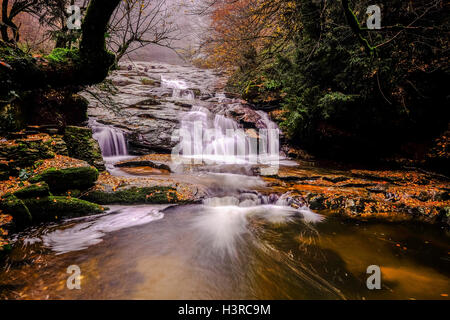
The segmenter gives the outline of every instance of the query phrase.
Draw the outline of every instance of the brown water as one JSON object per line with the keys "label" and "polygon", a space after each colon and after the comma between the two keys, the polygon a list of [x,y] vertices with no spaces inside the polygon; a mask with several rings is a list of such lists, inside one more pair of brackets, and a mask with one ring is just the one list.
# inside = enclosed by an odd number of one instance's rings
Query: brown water
{"label": "brown water", "polygon": [[[203,205],[182,206],[167,208],[160,206],[114,207],[108,215],[67,221],[61,225],[45,225],[28,230],[18,236],[14,250],[0,272],[0,298],[31,299],[448,299],[450,288],[450,249],[448,237],[424,226],[378,224],[361,224],[328,218],[321,222],[307,222],[310,213],[294,212],[279,206],[242,207],[211,203]],[[371,265],[380,265],[382,272],[382,290],[371,291],[366,288],[366,268]],[[65,272],[69,265],[78,265],[81,270],[81,290],[69,290],[65,284],[69,275]]]}

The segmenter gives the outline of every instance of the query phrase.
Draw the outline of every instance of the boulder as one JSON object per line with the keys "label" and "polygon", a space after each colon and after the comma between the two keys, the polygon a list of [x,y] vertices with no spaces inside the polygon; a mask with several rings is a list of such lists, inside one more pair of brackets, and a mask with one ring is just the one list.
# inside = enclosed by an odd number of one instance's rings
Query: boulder
{"label": "boulder", "polygon": [[[60,136],[50,136],[47,134],[39,134],[30,136],[23,135],[20,139],[0,141],[0,157],[3,164],[0,168],[0,171],[11,171],[10,169],[29,167],[39,160],[46,159],[50,159],[54,158],[56,154],[67,155],[67,148],[65,143]],[[11,163],[7,163],[4,161],[14,161],[13,167]],[[6,164],[9,168],[9,169],[5,167]]]}
{"label": "boulder", "polygon": [[28,186],[13,193],[14,196],[20,199],[36,198],[41,197],[47,197],[51,195],[49,190],[49,186],[45,182],[42,182]]}
{"label": "boulder", "polygon": [[12,216],[15,224],[19,227],[23,227],[31,224],[32,220],[32,217],[29,210],[22,200],[11,194],[8,194],[3,196],[2,200],[0,202],[0,208],[3,212]]}
{"label": "boulder", "polygon": [[144,161],[127,161],[116,164],[115,167],[122,168],[128,168],[145,167],[149,167],[170,172],[171,172],[171,168],[167,165],[162,163],[158,163],[146,160],[142,160]]}
{"label": "boulder", "polygon": [[63,138],[66,143],[68,150],[69,156],[78,159],[83,160],[94,166],[99,170],[102,171],[106,170],[103,160],[102,154],[98,143],[93,137],[92,133],[92,129],[85,127],[68,126],[65,130],[64,138]]}
{"label": "boulder", "polygon": [[64,169],[59,169],[51,168],[36,176],[32,177],[29,181],[32,183],[43,181],[47,183],[51,191],[57,193],[61,193],[65,191],[73,189],[84,190],[88,189],[94,185],[98,178],[99,174],[98,169],[91,167],[84,166],[86,167],[76,167]]}
{"label": "boulder", "polygon": [[325,198],[322,196],[318,196],[311,198],[309,201],[309,206],[311,210],[321,210],[326,209],[326,206],[324,204]]}
{"label": "boulder", "polygon": [[32,198],[23,200],[24,205],[28,208],[34,222],[38,222],[53,221],[63,217],[78,217],[93,214],[98,214],[103,212],[104,208],[96,204],[75,198],[60,196],[48,196],[50,197],[38,198]]}
{"label": "boulder", "polygon": [[244,128],[250,128],[257,129],[266,128],[261,124],[262,119],[260,115],[254,110],[248,106],[241,104],[237,103],[228,109],[225,108],[227,117],[233,118],[244,126]]}
{"label": "boulder", "polygon": [[113,192],[109,192],[97,190],[88,193],[83,199],[104,205],[117,204],[144,204],[148,203],[161,204],[180,203],[176,189],[169,187],[161,187],[143,187],[142,188],[134,187],[127,189]]}

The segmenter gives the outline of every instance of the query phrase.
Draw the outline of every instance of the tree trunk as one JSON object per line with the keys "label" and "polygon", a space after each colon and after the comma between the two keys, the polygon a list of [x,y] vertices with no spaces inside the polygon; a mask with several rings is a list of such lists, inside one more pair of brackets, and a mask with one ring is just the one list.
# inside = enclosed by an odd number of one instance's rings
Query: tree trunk
{"label": "tree trunk", "polygon": [[120,4],[121,0],[91,0],[82,24],[82,35],[79,52],[79,58],[66,64],[40,64],[29,57],[24,57],[23,61],[19,61],[16,66],[14,62],[10,63],[12,68],[8,69],[0,66],[0,78],[9,79],[10,84],[9,88],[0,88],[0,94],[10,91],[31,90],[47,87],[56,88],[60,88],[68,86],[80,86],[91,85],[103,81],[106,77],[110,68],[115,63],[115,55],[106,50],[105,36],[109,20],[116,7]]}
{"label": "tree trunk", "polygon": [[357,37],[361,45],[365,48],[366,52],[370,55],[372,55],[375,49],[369,43],[367,39],[363,37],[362,32],[359,21],[350,7],[349,0],[341,0],[342,5],[348,23],[350,27],[353,32]]}
{"label": "tree trunk", "polygon": [[0,30],[1,36],[3,41],[8,42],[9,42],[8,29],[7,22],[6,24],[8,17],[8,8],[9,0],[3,0],[2,3],[1,13],[2,19],[0,22]]}

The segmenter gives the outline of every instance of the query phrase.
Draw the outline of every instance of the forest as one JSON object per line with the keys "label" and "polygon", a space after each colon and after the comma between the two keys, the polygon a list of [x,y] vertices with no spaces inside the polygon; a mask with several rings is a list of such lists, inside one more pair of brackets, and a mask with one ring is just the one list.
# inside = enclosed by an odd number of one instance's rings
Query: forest
{"label": "forest", "polygon": [[326,157],[352,159],[358,158],[379,159],[388,155],[399,154],[407,158],[433,159],[433,166],[439,166],[443,170],[449,167],[445,160],[448,155],[445,145],[446,138],[441,138],[442,149],[431,154],[418,150],[437,147],[433,142],[448,130],[449,111],[448,88],[449,30],[448,5],[441,1],[390,1],[382,4],[381,25],[379,29],[369,29],[365,24],[370,18],[366,11],[371,1],[312,1],[226,1],[225,5],[217,3],[213,10],[212,32],[204,44],[208,64],[231,70],[232,75],[228,84],[229,88],[242,94],[244,98],[269,110],[279,110],[276,114],[293,143]]}

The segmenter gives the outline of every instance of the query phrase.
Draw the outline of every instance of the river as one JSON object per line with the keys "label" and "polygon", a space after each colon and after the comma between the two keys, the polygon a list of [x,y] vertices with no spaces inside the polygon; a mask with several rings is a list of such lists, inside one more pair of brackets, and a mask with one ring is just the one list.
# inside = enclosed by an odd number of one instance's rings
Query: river
{"label": "river", "polygon": [[[208,71],[162,65],[140,64],[135,78],[125,66],[116,77],[122,80],[121,93],[114,98],[119,102],[131,96],[143,98],[143,94],[164,97],[165,116],[161,116],[161,106],[147,106],[145,113],[150,116],[143,118],[139,103],[127,106],[129,114],[121,119],[98,106],[91,108],[91,125],[102,149],[108,169],[113,175],[142,177],[148,175],[113,167],[119,161],[136,157],[130,154],[154,143],[159,151],[166,138],[155,141],[151,136],[156,123],[168,130],[194,131],[194,123],[203,123],[203,130],[214,130],[211,136],[193,144],[189,160],[203,160],[192,166],[172,163],[170,177],[194,181],[208,189],[208,195],[201,203],[175,206],[157,205],[111,206],[106,214],[66,220],[62,222],[35,226],[15,235],[13,240],[14,248],[0,272],[0,298],[31,299],[447,299],[450,288],[450,247],[447,235],[434,227],[421,224],[369,222],[350,221],[316,212],[290,198],[288,193],[267,192],[270,187],[253,169],[252,131],[245,130],[243,134],[232,138],[226,134],[226,130],[239,130],[243,125],[227,112],[242,107],[240,100],[226,97],[215,85],[215,75]],[[380,266],[382,274],[382,290],[367,289],[367,268],[373,265]],[[79,266],[81,273],[81,290],[68,290],[67,283],[69,266]],[[257,129],[279,129],[263,112],[258,112]],[[298,163],[281,156],[276,168],[297,167]],[[271,160],[280,147],[273,137],[267,139],[273,147],[266,150]],[[142,83],[143,72],[152,81],[159,81],[159,85],[150,88]],[[138,128],[139,140],[130,146],[134,128]],[[234,155],[240,146],[244,146],[239,157]],[[209,150],[201,155],[198,150]]]}

